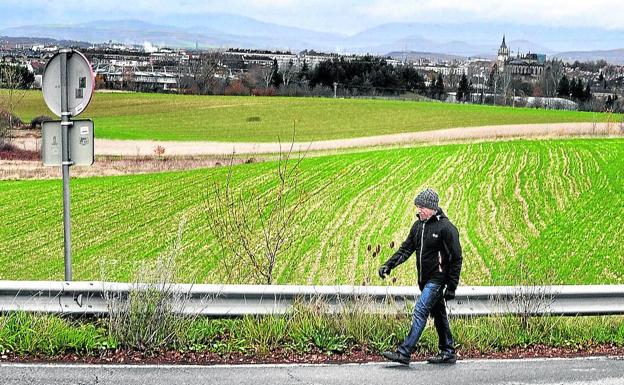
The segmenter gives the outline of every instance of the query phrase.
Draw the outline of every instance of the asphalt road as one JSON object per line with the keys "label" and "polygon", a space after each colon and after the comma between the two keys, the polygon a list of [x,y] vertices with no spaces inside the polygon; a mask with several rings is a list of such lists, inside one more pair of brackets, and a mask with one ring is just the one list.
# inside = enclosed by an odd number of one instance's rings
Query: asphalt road
{"label": "asphalt road", "polygon": [[592,358],[586,359],[477,360],[466,360],[450,366],[439,366],[422,363],[413,363],[408,367],[390,363],[334,365],[289,365],[197,366],[82,365],[36,364],[0,364],[0,384],[6,385],[29,384],[37,385],[50,384],[94,385],[107,384],[141,384],[150,385],[173,384],[177,385],[194,384],[348,384],[425,384],[429,385],[502,384],[514,385],[527,384],[554,385],[624,385],[624,358]]}

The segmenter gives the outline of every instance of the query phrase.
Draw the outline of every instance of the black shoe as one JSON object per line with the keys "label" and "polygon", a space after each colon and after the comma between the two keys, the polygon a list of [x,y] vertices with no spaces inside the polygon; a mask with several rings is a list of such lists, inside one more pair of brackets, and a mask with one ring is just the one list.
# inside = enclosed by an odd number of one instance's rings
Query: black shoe
{"label": "black shoe", "polygon": [[391,361],[397,362],[405,365],[409,365],[410,361],[410,356],[405,355],[399,352],[400,351],[394,352],[386,351],[384,352],[383,352],[382,356]]}
{"label": "black shoe", "polygon": [[433,364],[454,364],[456,361],[456,355],[454,354],[448,353],[444,353],[440,352],[435,356],[428,359],[427,362]]}

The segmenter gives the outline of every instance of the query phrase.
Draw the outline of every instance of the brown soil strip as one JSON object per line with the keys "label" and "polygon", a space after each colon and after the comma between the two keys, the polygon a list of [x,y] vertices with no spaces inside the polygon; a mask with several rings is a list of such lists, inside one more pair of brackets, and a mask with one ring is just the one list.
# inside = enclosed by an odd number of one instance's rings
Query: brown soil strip
{"label": "brown soil strip", "polygon": [[[280,143],[266,143],[135,141],[96,139],[96,162],[91,167],[71,167],[71,177],[109,176],[215,167],[228,164],[234,153],[234,163],[247,163],[266,160],[280,151]],[[319,151],[312,154],[322,155],[323,151],[362,148],[426,144],[439,144],[451,142],[470,142],[488,140],[520,138],[547,138],[593,136],[619,137],[624,131],[608,123],[561,123],[555,124],[510,125],[459,128],[358,138],[295,143],[293,147],[295,151]],[[60,167],[45,167],[41,164],[39,152],[41,143],[40,132],[33,130],[19,130],[13,132],[12,152],[0,153],[0,180],[27,179],[57,179],[61,177]],[[281,144],[283,152],[285,144]]]}
{"label": "brown soil strip", "polygon": [[[185,170],[225,166],[229,165],[232,159],[227,157],[194,157],[128,157],[124,158],[114,157],[97,157],[95,163],[91,166],[77,166],[71,167],[71,177],[109,176]],[[62,177],[61,167],[49,167],[43,166],[37,153],[36,160],[16,160],[10,157],[3,157],[0,152],[0,180],[47,179],[58,179]],[[254,158],[234,158],[234,164],[249,163],[263,160]]]}
{"label": "brown soil strip", "polygon": [[[529,124],[474,127],[464,127],[427,131],[376,136],[307,142],[298,142],[294,144],[294,151],[314,151],[394,145],[505,138],[540,137],[564,137],[586,135],[598,135],[602,136],[621,135],[622,130],[610,123],[550,123],[548,124]],[[145,156],[155,155],[155,150],[159,145],[165,150],[163,155],[229,155],[233,153],[240,154],[263,154],[278,153],[280,149],[280,143],[271,143],[192,141],[121,140],[101,139],[96,138],[95,147],[95,154],[102,155]],[[13,140],[14,144],[23,149],[37,151],[40,145],[41,139],[30,137],[18,137]],[[282,151],[287,150],[282,142],[281,147]]]}
{"label": "brown soil strip", "polygon": [[[355,349],[345,353],[328,355],[320,352],[300,353],[292,352],[284,349],[264,354],[247,355],[243,354],[231,354],[221,355],[214,353],[166,351],[150,353],[118,349],[118,350],[89,355],[67,354],[55,356],[33,355],[22,356],[11,354],[0,356],[0,362],[27,363],[77,363],[100,364],[187,364],[206,365],[229,364],[286,364],[295,363],[318,364],[334,364],[380,362],[385,361],[380,355],[371,351]],[[537,358],[568,358],[601,356],[624,357],[624,347],[606,344],[581,348],[577,347],[551,347],[540,345],[523,348],[514,348],[500,352],[493,352],[459,351],[459,359],[514,359]],[[412,355],[412,362],[425,361],[428,355],[420,353],[416,353]]]}

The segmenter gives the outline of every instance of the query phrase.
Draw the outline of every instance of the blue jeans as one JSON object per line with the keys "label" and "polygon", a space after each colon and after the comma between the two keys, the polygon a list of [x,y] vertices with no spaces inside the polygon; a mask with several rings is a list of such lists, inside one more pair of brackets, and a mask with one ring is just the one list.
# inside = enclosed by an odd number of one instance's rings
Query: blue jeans
{"label": "blue jeans", "polygon": [[413,320],[409,334],[397,350],[404,355],[409,355],[414,351],[417,344],[426,325],[428,316],[431,315],[434,319],[434,323],[439,339],[439,350],[446,353],[453,354],[455,353],[453,336],[451,332],[447,314],[445,302],[443,298],[444,285],[433,282],[427,282],[424,287],[418,299],[413,314]]}

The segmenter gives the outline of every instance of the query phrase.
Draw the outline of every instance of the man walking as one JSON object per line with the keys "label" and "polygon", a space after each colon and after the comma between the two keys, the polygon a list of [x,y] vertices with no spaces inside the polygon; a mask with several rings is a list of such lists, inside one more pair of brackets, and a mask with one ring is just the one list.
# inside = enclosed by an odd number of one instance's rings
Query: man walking
{"label": "man walking", "polygon": [[386,351],[382,355],[389,360],[408,365],[412,354],[426,325],[428,315],[432,315],[439,340],[439,352],[437,356],[428,359],[428,363],[455,363],[456,357],[453,338],[448,320],[445,300],[453,299],[458,285],[462,262],[462,252],[457,228],[453,225],[438,205],[439,201],[437,193],[429,188],[417,194],[414,202],[418,210],[418,219],[413,225],[407,238],[398,250],[379,270],[379,276],[383,279],[395,268],[407,260],[415,251],[419,287],[421,292],[413,313],[413,321],[408,336],[395,352]]}

